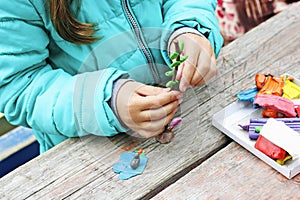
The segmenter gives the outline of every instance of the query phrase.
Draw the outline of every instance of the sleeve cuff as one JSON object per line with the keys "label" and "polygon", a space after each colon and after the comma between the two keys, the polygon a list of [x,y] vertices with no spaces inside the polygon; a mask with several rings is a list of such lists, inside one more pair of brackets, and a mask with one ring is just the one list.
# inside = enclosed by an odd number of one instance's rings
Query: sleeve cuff
{"label": "sleeve cuff", "polygon": [[119,116],[116,105],[116,99],[119,91],[122,86],[126,83],[130,81],[134,81],[131,79],[118,79],[113,85],[112,98],[111,96],[110,104],[111,108],[121,124],[122,124],[122,126],[127,128],[125,124],[122,121]]}
{"label": "sleeve cuff", "polygon": [[169,38],[168,42],[168,46],[167,47],[168,51],[170,51],[170,46],[172,41],[177,37],[182,34],[187,33],[191,33],[196,34],[200,36],[203,36],[204,38],[204,35],[195,29],[194,28],[186,27],[182,27],[184,28],[180,28],[174,31]]}

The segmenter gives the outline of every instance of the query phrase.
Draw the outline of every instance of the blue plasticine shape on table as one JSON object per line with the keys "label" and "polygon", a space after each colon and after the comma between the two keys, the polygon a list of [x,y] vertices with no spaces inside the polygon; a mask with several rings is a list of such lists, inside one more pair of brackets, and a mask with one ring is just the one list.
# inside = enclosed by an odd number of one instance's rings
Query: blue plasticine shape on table
{"label": "blue plasticine shape on table", "polygon": [[241,92],[237,94],[237,98],[242,101],[245,101],[254,102],[255,97],[258,92],[258,89],[256,88],[255,88]]}
{"label": "blue plasticine shape on table", "polygon": [[137,175],[142,174],[146,166],[148,159],[146,156],[142,155],[140,155],[140,162],[139,166],[135,169],[132,169],[130,165],[131,160],[134,158],[134,154],[137,152],[123,152],[120,156],[120,161],[117,163],[113,165],[113,171],[118,174],[119,174],[119,179],[122,180],[126,180]]}

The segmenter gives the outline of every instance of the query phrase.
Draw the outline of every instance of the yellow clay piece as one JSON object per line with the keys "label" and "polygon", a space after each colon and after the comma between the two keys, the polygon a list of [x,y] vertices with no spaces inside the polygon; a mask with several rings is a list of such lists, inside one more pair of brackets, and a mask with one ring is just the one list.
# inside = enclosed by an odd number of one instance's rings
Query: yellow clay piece
{"label": "yellow clay piece", "polygon": [[287,98],[291,100],[292,99],[299,99],[300,97],[300,86],[299,86],[288,79],[286,79],[285,82],[285,84],[283,88],[283,97]]}
{"label": "yellow clay piece", "polygon": [[293,157],[289,155],[287,156],[282,160],[277,159],[276,162],[281,165],[285,165],[283,164],[288,160],[292,158]]}

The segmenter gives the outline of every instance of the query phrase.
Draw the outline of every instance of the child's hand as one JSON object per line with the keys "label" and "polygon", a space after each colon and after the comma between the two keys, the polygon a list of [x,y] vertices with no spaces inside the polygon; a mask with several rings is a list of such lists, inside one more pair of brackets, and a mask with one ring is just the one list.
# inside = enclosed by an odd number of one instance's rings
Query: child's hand
{"label": "child's hand", "polygon": [[170,91],[170,89],[162,89],[164,88],[149,86],[137,82],[131,81],[125,83],[119,90],[116,101],[117,110],[120,118],[125,125],[136,132],[143,137],[148,138],[156,136],[163,132],[166,125],[170,122],[178,108],[178,106],[181,102],[182,96],[181,92],[177,91]]}
{"label": "child's hand", "polygon": [[171,46],[171,52],[172,54],[175,50],[174,40],[180,41],[184,42],[184,47],[183,54],[189,57],[184,63],[179,66],[176,78],[176,80],[180,80],[179,90],[183,92],[189,87],[193,87],[198,86],[203,84],[210,79],[216,74],[216,61],[215,54],[210,43],[208,39],[203,36],[198,35],[190,33],[186,33],[180,35],[172,41]]}

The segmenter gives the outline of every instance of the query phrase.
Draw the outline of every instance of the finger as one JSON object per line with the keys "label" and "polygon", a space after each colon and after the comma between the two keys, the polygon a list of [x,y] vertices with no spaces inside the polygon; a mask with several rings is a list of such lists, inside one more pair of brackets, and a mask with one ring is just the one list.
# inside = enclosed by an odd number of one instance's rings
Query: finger
{"label": "finger", "polygon": [[164,126],[163,128],[160,129],[156,131],[152,131],[150,132],[146,130],[140,129],[142,130],[135,130],[135,132],[136,132],[141,136],[144,138],[149,138],[154,137],[164,132],[165,130]]}
{"label": "finger", "polygon": [[170,114],[165,117],[161,119],[149,122],[147,126],[145,126],[145,130],[150,131],[154,130],[156,132],[162,128],[163,128],[170,123],[171,120],[173,119],[176,112],[176,110],[174,110],[174,111],[170,113]]}
{"label": "finger", "polygon": [[180,83],[179,88],[181,92],[184,92],[189,86],[190,88],[190,82],[195,72],[196,68],[196,60],[194,64],[194,62],[189,62],[191,61],[187,60],[184,67],[182,71],[182,76],[180,80]]}
{"label": "finger", "polygon": [[180,80],[182,76],[183,69],[185,65],[185,63],[181,63],[183,64],[179,65],[176,75],[176,80]]}
{"label": "finger", "polygon": [[149,96],[143,97],[139,96],[139,97],[135,99],[134,105],[137,105],[137,109],[143,111],[141,110],[146,110],[159,108],[170,103],[179,99],[182,99],[182,93],[179,91],[172,91],[168,92],[165,92],[155,96]]}
{"label": "finger", "polygon": [[145,122],[141,123],[139,127],[136,127],[137,132],[141,134],[144,137],[149,138],[154,137],[160,134],[164,131],[166,125],[169,124],[172,119],[173,119],[176,112],[174,111],[167,116],[161,119],[149,122]]}
{"label": "finger", "polygon": [[155,96],[160,94],[163,93],[170,91],[170,89],[169,88],[165,88],[157,87],[146,85],[140,85],[142,86],[136,89],[136,93],[140,95],[141,96]]}
{"label": "finger", "polygon": [[[209,66],[207,70],[207,73],[203,76],[201,77],[203,78],[196,79],[195,82],[191,83],[194,85],[192,86],[197,86],[202,85],[206,83],[215,76],[217,71],[216,68],[216,62],[215,57],[216,56],[212,55],[210,61],[209,59],[209,64],[206,64]],[[200,66],[202,65],[200,64],[199,64]],[[203,68],[205,68],[204,66]]]}
{"label": "finger", "polygon": [[193,77],[191,77],[190,84],[193,87],[207,75],[207,73],[209,73],[211,65],[211,59],[210,55],[207,55],[207,53],[202,51],[201,53],[200,51],[199,59],[197,65],[197,67],[193,75]]}
{"label": "finger", "polygon": [[178,110],[178,107],[182,100],[176,100],[178,101],[174,101],[162,107],[155,109],[148,110],[142,111],[140,115],[141,115],[139,119],[141,120],[139,121],[152,121],[159,120],[167,116],[171,113]]}

